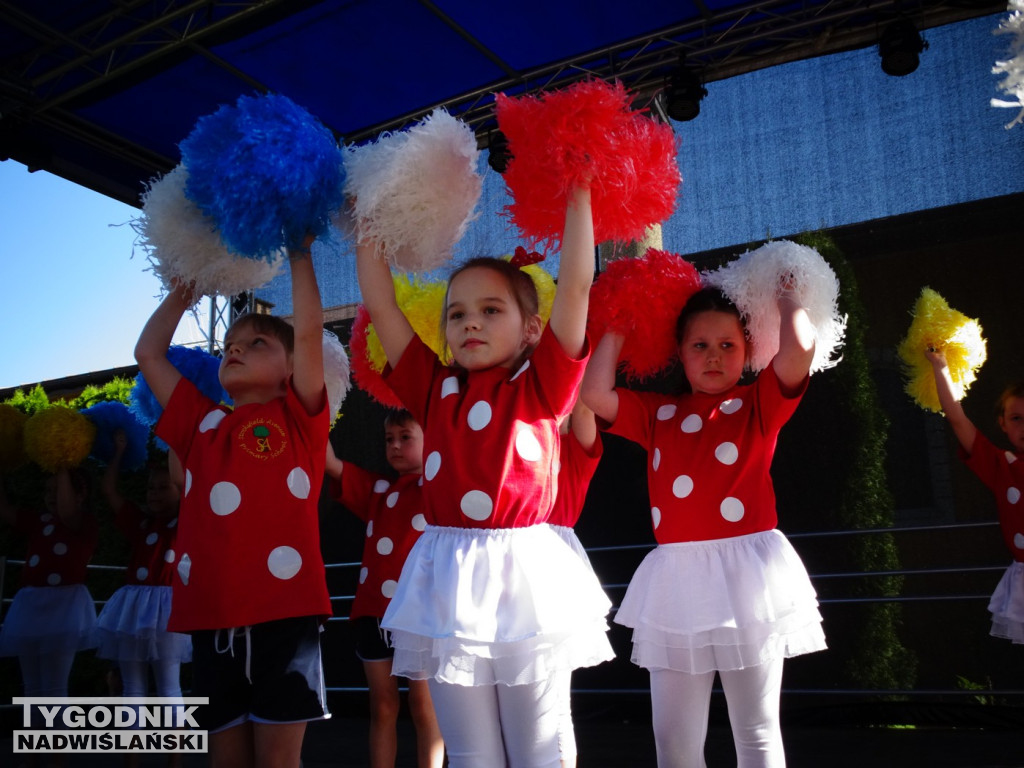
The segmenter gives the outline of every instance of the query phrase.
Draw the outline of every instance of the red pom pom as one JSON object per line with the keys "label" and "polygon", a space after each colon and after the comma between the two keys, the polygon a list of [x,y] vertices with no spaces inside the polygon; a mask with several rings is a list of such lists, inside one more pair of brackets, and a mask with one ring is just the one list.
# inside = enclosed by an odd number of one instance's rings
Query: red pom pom
{"label": "red pom pom", "polygon": [[384,406],[399,409],[404,407],[399,399],[386,383],[380,371],[376,369],[370,357],[367,338],[370,322],[370,316],[364,305],[360,305],[353,323],[350,341],[350,359],[352,375],[358,387]]}
{"label": "red pom pom", "polygon": [[611,262],[595,282],[590,293],[588,324],[592,335],[596,337],[606,332],[614,332],[625,336],[620,364],[627,378],[633,380],[645,379],[666,369],[677,356],[675,325],[680,312],[687,301],[701,286],[700,276],[695,267],[678,255],[650,248],[641,258],[621,258]]}
{"label": "red pom pom", "polygon": [[496,111],[499,127],[508,140],[512,158],[503,177],[514,199],[504,212],[531,242],[547,241],[554,246],[560,241],[565,219],[566,200],[575,186],[590,183],[596,241],[641,239],[649,225],[666,220],[675,209],[680,181],[675,138],[670,126],[630,110],[630,96],[622,85],[596,80],[577,83],[559,91],[513,99],[498,93]]}

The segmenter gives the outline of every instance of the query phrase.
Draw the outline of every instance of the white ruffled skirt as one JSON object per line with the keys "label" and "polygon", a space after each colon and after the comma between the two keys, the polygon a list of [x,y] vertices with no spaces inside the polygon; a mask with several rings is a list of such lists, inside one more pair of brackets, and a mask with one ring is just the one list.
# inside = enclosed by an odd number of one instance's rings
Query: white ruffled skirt
{"label": "white ruffled skirt", "polygon": [[801,560],[785,536],[776,529],[733,538],[661,545],[650,552],[635,572],[614,621],[634,629],[632,661],[645,669],[669,669],[693,674],[745,668],[826,648],[816,594]]}
{"label": "white ruffled skirt", "polygon": [[990,600],[988,609],[992,614],[992,628],[990,632],[992,636],[1008,639],[1017,644],[1024,644],[1024,563],[1015,561],[1006,570],[1000,580]]}
{"label": "white ruffled skirt", "polygon": [[96,619],[95,603],[87,587],[83,584],[63,586],[47,587],[24,586],[17,591],[0,630],[0,656],[38,655],[73,652],[96,647],[94,631]]}
{"label": "white ruffled skirt", "polygon": [[480,529],[428,526],[416,542],[407,559],[394,596],[381,623],[390,633],[394,649],[393,674],[416,679],[431,679],[463,686],[503,684],[518,685],[544,681],[556,672],[596,665],[615,656],[607,638],[609,602],[592,570],[547,524],[524,528]]}
{"label": "white ruffled skirt", "polygon": [[191,661],[191,637],[187,634],[167,632],[166,628],[170,613],[172,588],[168,586],[124,585],[114,593],[101,610],[96,627],[97,657],[121,661],[147,661],[162,660],[183,663]]}
{"label": "white ruffled skirt", "polygon": [[567,526],[551,525],[552,530],[570,547],[575,554],[583,560],[587,567],[592,569],[588,556],[583,546],[575,532],[574,528]]}

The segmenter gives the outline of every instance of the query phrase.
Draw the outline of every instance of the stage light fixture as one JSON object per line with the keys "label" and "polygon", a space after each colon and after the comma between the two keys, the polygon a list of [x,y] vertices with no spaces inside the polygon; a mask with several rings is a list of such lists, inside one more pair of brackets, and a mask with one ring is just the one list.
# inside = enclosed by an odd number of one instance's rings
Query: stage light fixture
{"label": "stage light fixture", "polygon": [[689,121],[695,119],[699,114],[701,101],[708,93],[701,80],[700,74],[696,69],[680,64],[670,77],[665,94],[665,110],[669,117],[678,121]]}
{"label": "stage light fixture", "polygon": [[915,71],[919,64],[919,54],[928,47],[913,23],[906,18],[898,18],[886,26],[878,45],[878,52],[881,58],[882,71],[891,76],[905,76]]}
{"label": "stage light fixture", "polygon": [[488,165],[494,170],[500,174],[504,174],[511,159],[512,155],[509,150],[508,141],[505,135],[499,130],[489,133],[488,140]]}

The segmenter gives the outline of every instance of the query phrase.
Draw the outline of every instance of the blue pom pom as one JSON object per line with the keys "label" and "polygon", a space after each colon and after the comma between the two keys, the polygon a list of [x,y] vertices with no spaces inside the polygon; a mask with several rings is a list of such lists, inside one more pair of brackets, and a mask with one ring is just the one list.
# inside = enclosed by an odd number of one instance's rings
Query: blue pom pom
{"label": "blue pom pom", "polygon": [[[219,373],[220,359],[201,349],[192,347],[173,346],[168,349],[167,358],[183,376],[192,382],[203,395],[218,403],[231,403],[231,399],[224,390],[219,381]],[[139,420],[148,427],[152,427],[160,419],[163,409],[140,372],[136,377],[130,396],[130,408]],[[157,438],[159,449],[166,451],[168,446]]]}
{"label": "blue pom pom", "polygon": [[128,406],[118,401],[104,401],[81,411],[96,427],[96,435],[90,455],[103,462],[110,463],[115,451],[114,436],[119,429],[125,433],[126,445],[121,462],[122,470],[133,471],[141,468],[147,460],[147,445],[149,434],[149,427],[140,421]]}
{"label": "blue pom pom", "polygon": [[260,96],[241,96],[235,106],[225,105],[212,114],[199,119],[189,136],[180,143],[183,165],[188,169],[187,196],[217,223],[222,241],[232,252],[251,258],[271,258],[280,248],[301,246],[306,234],[322,235],[343,203],[344,175],[341,150],[334,136],[315,117],[283,95],[269,94]]}

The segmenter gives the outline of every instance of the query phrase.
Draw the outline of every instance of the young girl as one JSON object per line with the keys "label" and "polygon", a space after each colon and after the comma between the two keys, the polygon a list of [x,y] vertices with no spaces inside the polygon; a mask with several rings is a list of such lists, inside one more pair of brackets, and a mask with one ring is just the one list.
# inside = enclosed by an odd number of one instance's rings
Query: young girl
{"label": "young girl", "polygon": [[[593,411],[578,399],[570,416],[562,424],[560,431],[560,458],[558,468],[558,491],[549,521],[554,530],[589,568],[589,559],[574,530],[582,511],[590,481],[601,459],[603,448]],[[575,768],[577,752],[571,708],[571,672],[561,672],[559,705],[561,714],[559,741],[562,768]]]}
{"label": "young girl", "polygon": [[219,378],[235,405],[232,411],[202,396],[165,356],[178,321],[193,302],[189,290],[180,287],[166,296],[143,330],[135,350],[141,372],[164,411],[155,431],[181,459],[186,474],[180,512],[169,631],[192,633],[194,694],[210,697],[200,724],[209,731],[212,765],[298,766],[307,721],[327,718],[319,639],[322,620],[331,613],[320,549],[317,504],[324,471],[329,422],[322,356],[322,311],[308,241],[304,250],[289,249],[294,327],[274,316],[251,314],[238,319],[227,332]]}
{"label": "young girl", "polygon": [[77,651],[95,647],[94,628],[96,617],[95,604],[86,585],[87,566],[92,557],[98,541],[98,521],[89,504],[89,477],[83,469],[61,469],[46,479],[42,510],[18,509],[10,503],[0,481],[0,519],[18,529],[29,538],[19,587],[0,631],[0,656],[19,656],[25,696],[67,697],[70,672]]}
{"label": "young girl", "polygon": [[736,308],[716,289],[704,289],[691,296],[677,322],[678,351],[691,392],[677,397],[615,389],[615,373],[623,337],[609,333],[598,344],[585,378],[581,397],[614,432],[648,448],[648,475],[653,529],[658,545],[637,568],[615,620],[634,629],[632,661],[650,671],[653,723],[660,768],[702,765],[712,683],[717,670],[726,696],[739,767],[785,765],[778,717],[783,658],[824,648],[816,597],[799,557],[776,527],[775,499],[769,472],[778,432],[793,413],[807,385],[814,348],[812,326],[788,289],[780,292],[779,352],[752,384],[738,384],[748,355],[745,331]]}
{"label": "young girl", "polygon": [[392,633],[394,673],[428,681],[451,766],[554,768],[559,765],[556,673],[611,658],[604,617],[609,605],[594,576],[546,523],[555,494],[554,465],[558,455],[558,424],[571,410],[588,352],[585,336],[587,302],[593,271],[593,228],[589,189],[575,189],[568,202],[558,288],[547,329],[543,327],[531,278],[504,260],[476,259],[456,271],[450,280],[441,324],[455,364],[447,368],[418,338],[397,304],[390,270],[369,243],[358,244],[357,267],[363,298],[390,365],[387,382],[424,430],[424,500],[437,525],[429,525],[411,551],[382,625]]}
{"label": "young girl", "polygon": [[[424,529],[427,521],[422,497],[423,431],[407,410],[390,412],[385,420],[386,459],[399,476],[395,481],[338,459],[329,444],[326,470],[330,479],[330,495],[367,523],[359,581],[349,618],[356,638],[356,652],[362,662],[368,684],[370,703],[370,768],[394,768],[398,747],[396,730],[400,707],[398,680],[392,674],[393,651],[380,624],[394,591],[409,551]],[[442,768],[444,747],[427,684],[424,680],[409,680],[409,703],[417,738],[417,755],[419,768]]]}
{"label": "young girl", "polygon": [[[118,589],[106,603],[97,621],[98,657],[117,661],[122,683],[122,696],[141,697],[147,695],[149,670],[153,671],[157,695],[163,697],[181,697],[180,664],[191,660],[191,641],[187,634],[166,631],[171,608],[171,587],[174,568],[180,490],[172,481],[172,467],[158,465],[150,468],[146,488],[146,505],[143,510],[123,495],[118,487],[118,476],[127,441],[123,431],[119,430],[114,435],[114,453],[103,474],[102,489],[110,507],[115,512],[115,524],[130,542],[130,558],[126,573],[125,585]],[[175,453],[168,451],[168,463],[176,462]]]}
{"label": "young girl", "polygon": [[1024,502],[1021,497],[1024,490],[1024,382],[1019,382],[1005,389],[998,402],[998,423],[1011,445],[1011,451],[1000,450],[970,421],[954,394],[955,389],[943,351],[930,350],[925,353],[933,367],[939,403],[958,440],[960,457],[995,495],[1002,534],[1013,561],[999,582],[988,606],[992,616],[991,635],[1024,645]]}

